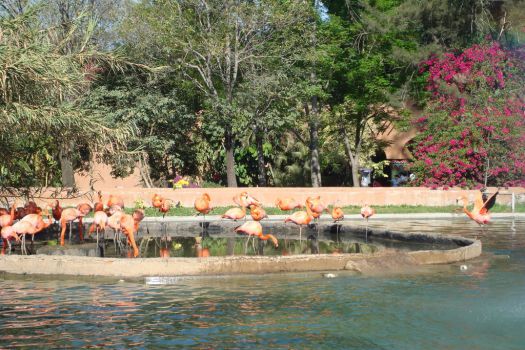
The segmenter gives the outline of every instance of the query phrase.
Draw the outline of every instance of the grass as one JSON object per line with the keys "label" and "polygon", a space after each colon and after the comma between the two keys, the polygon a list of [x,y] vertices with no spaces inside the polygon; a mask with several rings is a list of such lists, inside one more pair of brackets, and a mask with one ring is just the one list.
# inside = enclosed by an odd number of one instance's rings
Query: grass
{"label": "grass", "polygon": [[[463,206],[420,206],[398,205],[394,205],[390,206],[373,206],[377,213],[390,214],[430,213],[446,213],[461,212]],[[174,207],[165,215],[170,216],[193,216],[197,213],[193,207]],[[497,204],[491,209],[491,213],[510,213],[511,210],[510,206]],[[290,212],[286,212],[274,207],[266,207],[265,209],[268,215],[286,215]],[[360,206],[347,206],[342,208],[346,215],[347,214],[360,214]],[[216,207],[207,215],[221,215],[234,206],[229,206],[227,207]],[[146,208],[145,213],[147,217],[160,217],[163,215],[159,211],[153,208]],[[521,212],[521,213],[525,212],[525,204],[516,204],[515,212]],[[126,212],[130,213],[134,210],[127,207]]]}

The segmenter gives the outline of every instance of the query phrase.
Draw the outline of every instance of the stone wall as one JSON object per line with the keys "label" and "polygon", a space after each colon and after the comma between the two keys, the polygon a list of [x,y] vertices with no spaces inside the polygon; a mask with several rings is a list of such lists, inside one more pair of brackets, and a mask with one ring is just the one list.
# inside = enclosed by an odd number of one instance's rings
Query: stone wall
{"label": "stone wall", "polygon": [[325,271],[338,271],[347,270],[365,274],[398,273],[407,271],[421,265],[453,263],[475,258],[482,253],[481,241],[456,236],[420,233],[407,233],[375,230],[374,236],[414,242],[448,242],[452,249],[414,251],[408,252],[395,249],[383,249],[371,254],[339,254],[335,255],[323,254],[276,256],[234,256],[199,258],[150,258],[144,259],[102,258],[75,256],[39,255],[24,256],[20,255],[8,255],[0,256],[0,272],[15,274],[62,275],[79,276],[100,276],[126,278],[136,278],[150,276],[181,276],[246,274]]}

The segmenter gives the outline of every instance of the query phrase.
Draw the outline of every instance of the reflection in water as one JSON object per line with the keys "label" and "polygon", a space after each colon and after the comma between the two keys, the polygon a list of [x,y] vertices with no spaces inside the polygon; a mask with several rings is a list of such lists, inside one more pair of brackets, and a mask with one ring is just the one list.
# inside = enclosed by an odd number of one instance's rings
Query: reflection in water
{"label": "reflection in water", "polygon": [[[430,267],[428,274],[369,277],[338,273],[338,278],[326,279],[317,273],[180,279],[177,285],[150,286],[142,283],[37,279],[33,278],[18,278],[0,279],[0,328],[3,348],[21,347],[26,348],[100,347],[107,348],[249,348],[316,349],[320,348],[371,349],[522,349],[525,342],[523,324],[525,317],[525,221],[516,220],[516,232],[511,231],[511,222],[495,220],[482,238],[485,252],[482,257],[457,264]],[[452,221],[438,220],[434,222],[424,221],[397,222],[397,226],[416,231],[434,231],[474,236],[477,228],[462,220]],[[225,241],[221,249],[232,249],[232,242]],[[465,271],[459,270],[462,263],[469,268]],[[388,223],[370,222],[377,227]]]}
{"label": "reflection in water", "polygon": [[[142,257],[197,257],[220,256],[249,255],[263,255],[268,256],[302,254],[327,254],[358,253],[362,252],[369,253],[376,251],[377,247],[372,244],[366,244],[361,242],[349,241],[342,241],[337,243],[333,241],[321,241],[313,236],[306,240],[301,241],[290,239],[280,239],[277,249],[268,241],[252,239],[248,242],[245,237],[171,237],[169,242],[160,238],[145,238],[139,244]],[[423,250],[423,246],[417,247]],[[428,249],[428,244],[424,249]]]}

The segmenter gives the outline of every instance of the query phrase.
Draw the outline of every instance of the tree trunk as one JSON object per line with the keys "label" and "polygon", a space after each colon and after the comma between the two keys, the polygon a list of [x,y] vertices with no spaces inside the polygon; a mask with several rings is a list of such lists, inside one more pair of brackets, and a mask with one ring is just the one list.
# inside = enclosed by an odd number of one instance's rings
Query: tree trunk
{"label": "tree trunk", "polygon": [[318,127],[319,123],[318,118],[319,117],[317,96],[312,96],[312,109],[310,117],[309,127],[310,131],[310,143],[309,145],[311,157],[310,168],[311,166],[311,175],[312,187],[320,187],[322,186],[318,144]]}
{"label": "tree trunk", "polygon": [[227,183],[227,187],[237,187],[237,184],[235,172],[234,146],[234,142],[232,133],[229,129],[225,133],[225,141],[224,146],[225,144],[226,161]]}
{"label": "tree trunk", "polygon": [[61,177],[62,182],[62,186],[67,187],[75,187],[75,183],[71,151],[73,144],[69,144],[67,145],[62,145],[59,153],[60,163],[62,176]]}
{"label": "tree trunk", "polygon": [[265,172],[266,172],[264,159],[263,146],[263,135],[258,126],[256,125],[254,129],[255,129],[255,133],[257,152],[258,175],[258,185],[261,187],[266,187],[267,183],[266,182],[266,176]]}
{"label": "tree trunk", "polygon": [[147,154],[143,153],[142,153],[139,158],[139,170],[141,177],[142,180],[146,188],[152,188],[153,184],[149,174],[151,172],[150,171],[147,159]]}
{"label": "tree trunk", "polygon": [[360,187],[359,176],[358,169],[359,171],[359,161],[358,154],[353,155],[352,152],[346,130],[343,130],[343,139],[345,150],[348,160],[348,164],[351,168],[352,175],[352,179],[353,187]]}

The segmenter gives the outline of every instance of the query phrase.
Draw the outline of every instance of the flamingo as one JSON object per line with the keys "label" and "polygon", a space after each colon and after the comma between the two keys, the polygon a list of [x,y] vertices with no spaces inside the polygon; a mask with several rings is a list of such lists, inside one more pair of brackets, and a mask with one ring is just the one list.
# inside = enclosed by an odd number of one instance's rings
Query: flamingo
{"label": "flamingo", "polygon": [[334,220],[333,223],[336,224],[336,233],[337,241],[339,241],[339,236],[338,231],[339,233],[339,227],[338,222],[344,219],[344,214],[343,210],[339,207],[333,206],[331,212],[332,219]]}
{"label": "flamingo", "polygon": [[12,236],[13,232],[22,236],[22,247],[21,249],[23,254],[24,254],[28,253],[25,247],[25,235],[27,234],[31,234],[34,236],[38,231],[36,230],[38,229],[33,226],[31,222],[27,221],[19,221],[12,226],[10,226],[12,229],[11,234]]}
{"label": "flamingo", "polygon": [[312,211],[310,205],[305,205],[306,211],[299,211],[295,212],[289,216],[284,220],[285,223],[289,222],[293,222],[295,224],[299,226],[300,232],[300,243],[302,240],[302,226],[310,224],[313,218]]}
{"label": "flamingo", "polygon": [[13,202],[10,212],[7,214],[0,215],[0,228],[10,226],[13,224],[15,217],[15,212],[16,202]]}
{"label": "flamingo", "polygon": [[292,198],[278,198],[276,202],[275,203],[278,208],[283,211],[288,211],[292,210],[296,208],[302,208],[303,205],[299,202]]}
{"label": "flamingo", "polygon": [[113,206],[109,209],[110,216],[108,218],[107,225],[113,229],[114,231],[114,235],[113,239],[115,248],[115,253],[117,250],[117,242],[119,242],[119,248],[120,246],[120,232],[121,228],[120,223],[121,218],[124,213],[117,205]]}
{"label": "flamingo", "polygon": [[268,218],[268,215],[267,215],[265,210],[262,207],[254,205],[250,205],[250,214],[253,220],[258,221],[260,221],[265,218]]}
{"label": "flamingo", "polygon": [[233,202],[240,206],[249,207],[250,205],[254,205],[261,206],[262,204],[258,200],[251,196],[250,196],[246,191],[242,192],[238,195],[233,197]]}
{"label": "flamingo", "polygon": [[144,218],[144,212],[138,208],[132,215],[127,214],[123,214],[120,219],[120,226],[123,233],[127,236],[127,240],[128,244],[132,246],[133,250],[133,256],[136,257],[140,254],[136,244],[134,235],[138,230],[139,225],[140,221]]}
{"label": "flamingo", "polygon": [[[22,251],[27,254],[25,243],[25,238],[26,234],[31,234],[31,245],[35,244],[34,243],[34,236],[38,233],[50,226],[52,224],[52,220],[46,207],[46,210],[37,214],[29,214],[25,216],[18,222],[21,223],[26,222],[30,224],[35,230],[29,230],[23,234],[22,241]],[[42,216],[46,216],[47,220],[45,222]]]}
{"label": "flamingo", "polygon": [[99,232],[102,231],[104,232],[103,237],[105,237],[106,227],[108,223],[108,216],[106,212],[102,210],[97,210],[99,211],[95,211],[93,221],[88,231],[88,238],[96,229],[96,235],[97,249],[99,249]]}
{"label": "flamingo", "polygon": [[12,226],[6,226],[1,228],[1,230],[0,234],[2,238],[3,241],[3,245],[1,254],[4,256],[5,252],[6,244],[9,248],[9,253],[11,253],[11,242],[9,241],[14,240],[13,239],[20,243],[20,239],[18,235]]}
{"label": "flamingo", "polygon": [[38,207],[34,201],[28,201],[24,206],[25,214],[36,214],[38,210]]}
{"label": "flamingo", "polygon": [[111,194],[110,195],[108,199],[107,206],[109,208],[115,205],[118,205],[123,211],[124,207],[124,203],[123,199],[119,196]]}
{"label": "flamingo", "polygon": [[55,200],[54,204],[52,206],[52,215],[56,222],[59,222],[61,217],[62,209],[62,208],[60,205],[58,200]]}
{"label": "flamingo", "polygon": [[195,200],[194,205],[195,210],[199,212],[198,213],[203,215],[202,227],[201,236],[204,236],[205,219],[205,215],[209,213],[212,209],[211,205],[210,204],[211,199],[208,193],[204,193],[199,197]]}
{"label": "flamingo", "polygon": [[15,220],[19,220],[23,218],[26,214],[25,208],[23,207],[17,207],[15,213]]}
{"label": "flamingo", "polygon": [[365,235],[365,242],[367,242],[367,233],[368,223],[368,219],[376,213],[374,209],[367,204],[366,204],[361,208],[360,212],[361,216],[366,220]]}
{"label": "flamingo", "polygon": [[262,225],[257,221],[249,221],[235,228],[235,232],[240,233],[246,234],[249,236],[246,245],[245,250],[245,254],[249,240],[249,238],[253,236],[253,237],[257,236],[261,240],[265,241],[270,239],[276,248],[278,247],[278,241],[275,236],[271,235],[272,234],[263,235]]}
{"label": "flamingo", "polygon": [[322,214],[323,211],[327,210],[327,208],[320,200],[320,196],[316,196],[318,197],[308,197],[306,200],[305,204],[310,207],[312,214],[313,218],[315,219],[316,223],[317,236],[319,236],[319,219]]}
{"label": "flamingo", "polygon": [[160,195],[155,193],[152,198],[152,206],[157,209],[161,207],[163,199],[165,199]]}
{"label": "flamingo", "polygon": [[102,192],[100,191],[97,192],[98,197],[98,201],[94,203],[93,209],[94,207],[94,212],[104,211],[104,206],[102,196]]}
{"label": "flamingo", "polygon": [[171,200],[167,199],[163,199],[159,208],[158,209],[159,211],[163,213],[163,220],[165,216],[168,213],[172,206],[172,204]]}
{"label": "flamingo", "polygon": [[79,237],[81,241],[83,241],[82,222],[82,218],[88,214],[91,210],[91,206],[87,203],[83,203],[74,208],[67,208],[63,210],[62,209],[60,221],[61,226],[60,245],[64,247],[64,237],[67,224],[69,222],[70,225],[69,240],[71,240],[72,222],[77,219],[79,220]]}
{"label": "flamingo", "polygon": [[163,198],[161,202],[160,206],[158,209],[162,214],[163,212],[162,221],[162,226],[164,234],[164,237],[160,240],[164,240],[166,245],[164,249],[167,249],[167,242],[171,240],[171,239],[172,238],[168,237],[166,224],[164,220],[166,215],[169,211],[172,205],[171,200]]}
{"label": "flamingo", "polygon": [[499,188],[495,193],[488,198],[489,199],[484,200],[483,195],[481,191],[477,192],[472,211],[467,210],[468,201],[465,195],[461,196],[459,199],[463,200],[463,210],[466,215],[471,219],[477,223],[481,227],[487,224],[491,219],[489,214],[489,210],[493,207],[496,202],[496,197],[499,192]]}
{"label": "flamingo", "polygon": [[[236,221],[245,218],[246,212],[246,205],[241,205],[241,209],[236,207],[228,210],[220,217],[223,218],[230,219]],[[239,202],[243,204],[245,204],[248,202],[247,195],[242,195],[240,198]]]}
{"label": "flamingo", "polygon": [[77,204],[77,208],[81,213],[82,215],[78,217],[79,223],[79,237],[80,241],[83,241],[83,217],[89,214],[92,210],[92,206],[86,203],[82,203],[78,205]]}

